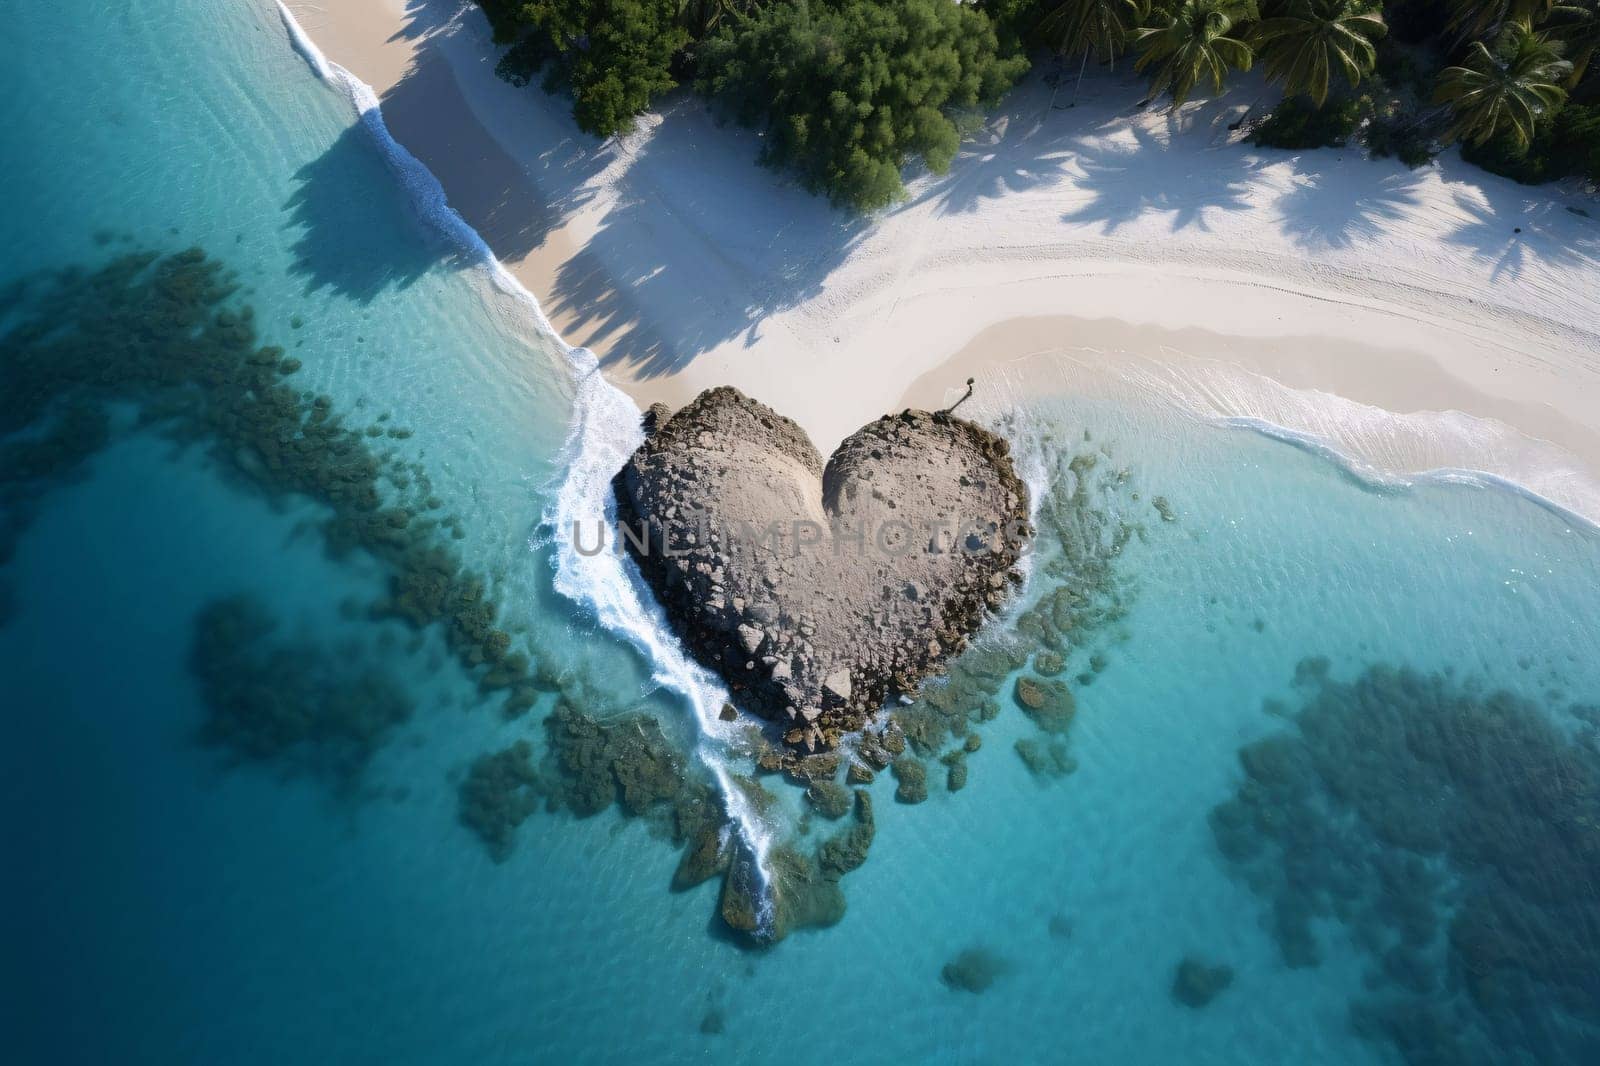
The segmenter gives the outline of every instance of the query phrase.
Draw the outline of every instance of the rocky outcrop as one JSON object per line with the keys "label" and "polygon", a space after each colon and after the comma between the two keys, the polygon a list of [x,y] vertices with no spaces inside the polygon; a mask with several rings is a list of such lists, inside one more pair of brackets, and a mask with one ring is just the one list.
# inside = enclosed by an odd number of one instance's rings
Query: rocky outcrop
{"label": "rocky outcrop", "polygon": [[844,732],[857,730],[893,695],[915,693],[924,677],[965,646],[971,634],[1021,579],[1014,565],[1029,536],[1027,489],[1014,471],[1005,439],[949,414],[908,411],[879,419],[847,438],[825,465],[799,425],[730,388],[709,390],[671,417],[659,404],[646,417],[647,437],[614,481],[620,519],[633,534],[622,537],[678,633],[698,660],[723,676],[738,707],[777,722],[788,745],[807,751],[830,749]]}

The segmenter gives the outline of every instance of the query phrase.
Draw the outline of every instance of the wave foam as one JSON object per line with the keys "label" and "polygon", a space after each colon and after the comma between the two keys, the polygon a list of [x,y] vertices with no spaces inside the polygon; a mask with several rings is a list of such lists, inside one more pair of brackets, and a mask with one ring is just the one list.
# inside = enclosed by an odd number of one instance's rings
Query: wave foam
{"label": "wave foam", "polygon": [[760,932],[771,930],[772,895],[768,859],[774,835],[728,768],[741,731],[717,717],[729,694],[715,677],[686,657],[642,579],[610,550],[584,557],[562,533],[580,523],[592,528],[597,516],[604,515],[605,528],[614,528],[615,510],[610,481],[642,439],[641,412],[629,397],[606,381],[592,352],[566,344],[546,317],[537,299],[500,263],[482,237],[450,205],[438,178],[388,132],[374,89],[324,55],[280,0],[278,8],[294,47],[321,80],[343,93],[356,110],[361,124],[374,139],[421,217],[487,271],[496,288],[523,304],[547,339],[564,355],[575,383],[574,420],[562,454],[567,474],[542,518],[545,535],[554,537],[555,589],[590,612],[601,626],[621,636],[649,659],[656,682],[681,695],[693,710],[699,730],[695,753],[718,783],[726,809],[761,878]]}
{"label": "wave foam", "polygon": [[1368,487],[1398,491],[1420,483],[1471,484],[1515,493],[1582,526],[1600,526],[1600,484],[1568,450],[1495,419],[1452,410],[1400,413],[1316,389],[1296,388],[1237,365],[1166,349],[1159,356],[1083,348],[1041,353],[995,372],[1012,394],[1066,389],[1076,395],[1147,404],[1232,428],[1256,432],[1319,455]]}

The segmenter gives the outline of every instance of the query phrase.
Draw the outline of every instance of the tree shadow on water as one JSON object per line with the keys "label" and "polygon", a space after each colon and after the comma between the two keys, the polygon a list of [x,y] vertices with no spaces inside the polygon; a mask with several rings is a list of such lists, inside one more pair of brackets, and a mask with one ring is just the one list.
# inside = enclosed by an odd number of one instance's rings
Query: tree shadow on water
{"label": "tree shadow on water", "polygon": [[287,226],[301,231],[291,246],[294,258],[290,273],[305,279],[307,293],[326,289],[366,304],[388,288],[402,289],[414,283],[436,264],[461,259],[459,251],[450,247],[442,235],[423,232],[405,186],[395,178],[364,118],[346,129],[323,154],[300,168],[293,177],[297,187],[284,206],[291,218]]}
{"label": "tree shadow on water", "polygon": [[[469,223],[502,262],[517,263],[544,244],[550,232],[559,225],[561,214],[581,205],[581,193],[557,181],[558,190],[540,190],[522,168],[474,118],[445,59],[430,42],[420,45],[404,76],[383,94],[382,110],[389,133],[437,177],[449,194],[449,205]],[[601,165],[594,153],[581,153],[569,165],[571,173],[564,176],[581,184]],[[556,176],[546,169],[547,182]]]}

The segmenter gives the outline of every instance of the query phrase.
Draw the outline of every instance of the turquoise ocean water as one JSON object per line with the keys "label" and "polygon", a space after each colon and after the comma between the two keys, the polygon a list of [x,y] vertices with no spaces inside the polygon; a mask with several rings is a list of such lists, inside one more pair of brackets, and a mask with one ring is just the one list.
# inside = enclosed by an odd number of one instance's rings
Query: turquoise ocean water
{"label": "turquoise ocean water", "polygon": [[[1047,741],[998,680],[999,707],[957,793],[931,758],[929,800],[899,805],[887,773],[870,787],[878,815],[870,859],[846,878],[843,921],[752,951],[718,927],[716,882],[669,892],[679,857],[654,819],[533,812],[498,863],[458,815],[475,760],[525,738],[540,757],[557,692],[604,722],[642,711],[715,793],[739,767],[708,723],[716,688],[672,655],[618,567],[566,558],[545,521],[580,514],[634,439],[626,402],[584,371],[433,208],[430,187],[299,51],[272,4],[190,0],[108,5],[72,0],[14,10],[12,59],[0,71],[4,359],[18,361],[104,312],[105,292],[79,273],[140,249],[167,256],[197,246],[238,276],[223,306],[299,366],[283,379],[342,419],[387,472],[381,491],[436,517],[435,535],[498,603],[497,624],[541,678],[532,707],[513,717],[437,625],[373,616],[395,576],[383,549],[329,553],[329,507],[217,448],[212,424],[182,441],[114,395],[108,440],[31,477],[9,450],[0,584],[5,1018],[9,1062],[522,1062],[1591,1062],[1600,1057],[1600,624],[1600,539],[1590,526],[1506,488],[1454,482],[1380,485],[1299,444],[1137,403],[992,391],[987,417],[1008,422],[1039,488],[1077,531],[1113,606],[1062,642],[1076,702],[1067,774],[1029,767],[1014,745]],[[373,712],[403,692],[405,720],[363,732],[356,771],[254,756],[240,739],[203,743],[213,690],[244,677],[251,696]],[[233,659],[198,641],[216,604],[245,604],[275,627]],[[795,791],[771,779],[780,809],[759,824],[734,789],[723,802],[757,851],[797,833]],[[1084,570],[1061,543],[1045,545],[1020,606],[1052,603]],[[92,353],[122,366],[162,325],[125,313]],[[1183,959],[1232,972],[1205,1007],[1174,993]],[[45,433],[46,420],[4,426],[17,442]],[[310,749],[350,753],[312,730]]]}

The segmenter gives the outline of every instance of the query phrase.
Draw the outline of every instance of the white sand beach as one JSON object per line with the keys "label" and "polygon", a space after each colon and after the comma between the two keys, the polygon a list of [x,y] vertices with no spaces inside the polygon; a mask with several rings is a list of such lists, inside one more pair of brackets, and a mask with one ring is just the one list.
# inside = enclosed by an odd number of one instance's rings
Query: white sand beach
{"label": "white sand beach", "polygon": [[1247,77],[1218,100],[1137,110],[1143,87],[1128,71],[1090,73],[1074,108],[1038,66],[963,148],[949,174],[913,176],[908,201],[877,218],[852,217],[757,163],[759,136],[715,122],[700,99],[680,90],[627,136],[601,143],[575,129],[563,100],[495,78],[496,50],[478,8],[452,0],[289,0],[290,10],[327,56],[376,88],[390,132],[439,176],[452,203],[534,295],[567,341],[593,349],[609,377],[641,402],[681,403],[709,385],[732,384],[799,420],[823,450],[886,409],[948,402],[968,375],[1047,353],[1069,386],[1109,373],[1210,415],[1256,418],[1319,436],[1379,467],[1403,471],[1459,466],[1498,474],[1591,517],[1600,516],[1600,199],[1569,186],[1523,187],[1463,163],[1453,150],[1419,171],[1351,149],[1294,153],[1253,148],[1227,127],[1269,94]]}

